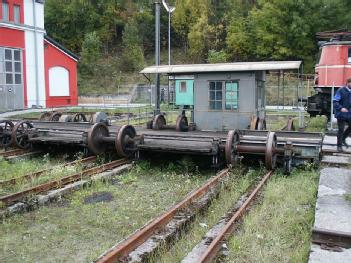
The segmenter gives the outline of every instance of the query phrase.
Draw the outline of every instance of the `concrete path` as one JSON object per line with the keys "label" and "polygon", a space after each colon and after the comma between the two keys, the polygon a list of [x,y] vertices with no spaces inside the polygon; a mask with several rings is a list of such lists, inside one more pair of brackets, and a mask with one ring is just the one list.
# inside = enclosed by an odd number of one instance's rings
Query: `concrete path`
{"label": "concrete path", "polygon": [[[331,145],[323,145],[324,149],[327,148],[330,155],[325,155],[322,160],[323,164],[329,166],[323,168],[320,173],[320,177],[317,201],[315,215],[314,229],[321,229],[334,232],[342,232],[351,235],[351,200],[348,199],[351,197],[351,155],[343,153],[332,153]],[[326,249],[327,247],[316,244],[311,244],[311,251],[309,259],[309,263],[336,263],[351,262],[351,249],[337,247],[337,249]],[[336,137],[329,136],[325,141],[326,144],[336,142]]]}

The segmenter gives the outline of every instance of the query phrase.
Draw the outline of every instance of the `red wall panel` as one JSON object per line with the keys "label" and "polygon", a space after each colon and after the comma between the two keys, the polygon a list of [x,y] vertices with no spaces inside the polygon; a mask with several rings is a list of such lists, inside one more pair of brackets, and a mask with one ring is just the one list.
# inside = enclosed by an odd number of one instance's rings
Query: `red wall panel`
{"label": "red wall panel", "polygon": [[[45,59],[45,71],[46,93],[46,97],[47,101],[46,103],[47,107],[67,106],[76,105],[78,104],[77,76],[77,61],[76,61],[65,53],[45,40],[45,49],[44,53]],[[50,96],[49,79],[49,69],[53,67],[57,67],[58,66],[63,67],[69,71],[69,88],[70,96],[62,96],[58,97],[54,96]]]}

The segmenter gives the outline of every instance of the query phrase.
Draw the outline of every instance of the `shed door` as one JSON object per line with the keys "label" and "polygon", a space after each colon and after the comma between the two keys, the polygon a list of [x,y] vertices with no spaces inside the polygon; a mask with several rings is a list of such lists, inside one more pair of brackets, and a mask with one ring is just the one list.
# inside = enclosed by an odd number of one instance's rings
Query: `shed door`
{"label": "shed door", "polygon": [[24,97],[23,80],[23,76],[22,53],[20,49],[13,49],[0,47],[0,108],[8,110],[17,109],[24,109]]}
{"label": "shed door", "polygon": [[194,80],[176,80],[176,105],[193,106],[194,104]]}

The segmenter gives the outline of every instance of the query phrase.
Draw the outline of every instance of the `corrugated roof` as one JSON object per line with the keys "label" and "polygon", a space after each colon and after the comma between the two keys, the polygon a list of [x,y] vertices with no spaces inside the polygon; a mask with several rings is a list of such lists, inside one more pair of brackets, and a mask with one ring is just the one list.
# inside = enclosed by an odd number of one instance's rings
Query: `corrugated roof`
{"label": "corrugated roof", "polygon": [[224,72],[247,71],[255,71],[278,70],[286,70],[299,69],[301,65],[302,61],[268,61],[266,62],[245,62],[229,63],[207,64],[195,64],[173,65],[168,65],[152,66],[144,68],[140,73],[145,74],[157,74],[155,73],[164,74],[176,74],[193,73],[216,72]]}

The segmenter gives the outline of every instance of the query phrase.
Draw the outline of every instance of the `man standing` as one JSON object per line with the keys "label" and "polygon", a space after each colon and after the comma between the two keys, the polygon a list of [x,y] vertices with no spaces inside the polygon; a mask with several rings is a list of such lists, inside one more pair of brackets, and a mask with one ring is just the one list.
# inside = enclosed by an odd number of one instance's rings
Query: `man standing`
{"label": "man standing", "polygon": [[[347,81],[347,85],[337,90],[333,100],[335,115],[337,122],[338,126],[337,143],[337,150],[342,153],[342,144],[348,148],[350,146],[346,143],[346,139],[351,132],[351,77]],[[348,128],[345,131],[345,125],[348,124]]]}

